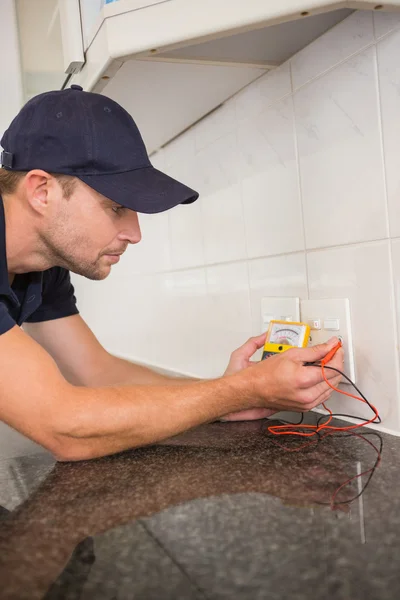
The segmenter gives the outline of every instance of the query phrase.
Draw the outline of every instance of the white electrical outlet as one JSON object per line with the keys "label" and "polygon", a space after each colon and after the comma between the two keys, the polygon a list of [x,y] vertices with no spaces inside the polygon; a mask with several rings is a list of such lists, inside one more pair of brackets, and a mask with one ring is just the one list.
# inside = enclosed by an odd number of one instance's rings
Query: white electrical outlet
{"label": "white electrical outlet", "polygon": [[[344,373],[354,382],[356,382],[355,366],[350,314],[350,305],[348,299],[318,299],[314,300],[305,300],[301,301],[301,321],[307,323],[311,329],[311,340],[309,345],[314,345],[322,343],[334,336],[341,336],[345,355]],[[347,383],[343,378],[343,383]]]}
{"label": "white electrical outlet", "polygon": [[268,330],[270,320],[296,321],[300,321],[300,298],[284,297],[263,297],[261,300],[261,329],[263,332]]}

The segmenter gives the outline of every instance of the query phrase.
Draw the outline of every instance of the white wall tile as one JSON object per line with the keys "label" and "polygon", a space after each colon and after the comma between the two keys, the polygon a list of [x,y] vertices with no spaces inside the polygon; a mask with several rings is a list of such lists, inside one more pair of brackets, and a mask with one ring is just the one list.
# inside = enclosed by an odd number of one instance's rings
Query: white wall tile
{"label": "white wall tile", "polygon": [[173,273],[150,275],[139,275],[134,278],[117,281],[107,293],[113,307],[118,306],[118,311],[111,307],[108,321],[104,324],[104,313],[91,311],[89,322],[97,330],[99,320],[103,319],[100,340],[110,352],[170,370],[202,376],[206,376],[204,364],[204,355],[210,352],[209,340],[205,338],[208,314],[205,271],[201,268]]}
{"label": "white wall tile", "polygon": [[164,349],[158,363],[169,369],[184,373],[192,374],[199,377],[207,377],[208,373],[205,357],[210,354],[211,341],[207,335],[209,315],[209,299],[207,295],[205,268],[199,268],[164,275],[164,286],[168,309],[166,317],[167,321],[160,325],[160,344]]}
{"label": "white wall tile", "polygon": [[[350,305],[357,378],[357,385],[366,396],[379,410],[385,428],[400,430],[398,389],[397,385],[398,363],[396,356],[394,332],[394,309],[391,297],[391,277],[389,257],[389,240],[357,246],[313,252],[307,254],[310,299],[325,298],[350,298]],[[370,414],[369,408],[357,401],[337,395],[328,405],[336,412],[365,416]],[[344,390],[352,393],[346,386]]]}
{"label": "white wall tile", "polygon": [[[206,375],[203,364],[204,355],[210,351],[209,340],[205,340],[205,327],[208,317],[205,271],[201,268],[186,271],[153,275],[141,275],[130,281],[120,282],[113,292],[124,298],[124,302],[117,314],[113,314],[102,331],[101,341],[110,352],[138,361],[161,367],[168,370],[191,374],[201,377]],[[90,320],[95,327],[101,315],[92,315]]]}
{"label": "white wall tile", "polygon": [[211,194],[228,187],[237,182],[239,177],[239,158],[237,144],[236,131],[219,138],[197,153],[193,162],[192,167],[198,191],[204,196]]}
{"label": "white wall tile", "polygon": [[234,100],[227,100],[224,104],[200,122],[194,127],[195,141],[195,146],[197,152],[217,140],[217,139],[235,131],[236,123],[236,109]]}
{"label": "white wall tile", "polygon": [[135,315],[141,313],[143,296],[146,295],[146,285],[142,285],[143,282],[152,281],[156,275],[140,274],[134,273],[126,269],[126,261],[127,255],[125,254],[120,263],[113,266],[110,274],[106,279],[99,281],[90,281],[81,276],[71,273],[71,278],[75,291],[78,308],[83,317],[102,340],[107,342],[109,333],[113,331],[114,325],[119,318],[124,319],[127,314],[129,320]]}
{"label": "white wall tile", "polygon": [[[116,271],[104,281],[86,283],[84,295],[80,293],[79,281],[76,287],[77,291],[78,305],[82,315],[107,350],[128,357],[140,357],[144,360],[156,363],[159,359],[159,341],[168,319],[170,311],[169,300],[165,283],[166,274],[142,275],[132,275],[128,277],[118,277]],[[106,298],[106,302],[101,302],[102,298]]]}
{"label": "white wall tile", "polygon": [[294,90],[298,88],[352,55],[374,41],[372,11],[361,10],[354,13],[298,53],[291,59],[293,83]]}
{"label": "white wall tile", "polygon": [[275,104],[253,118],[241,121],[238,126],[238,145],[241,156],[242,190],[248,257],[271,255],[301,250],[304,246],[304,241],[297,165],[296,161],[292,97]]}
{"label": "white wall tile", "polygon": [[202,218],[204,237],[204,241],[205,259],[208,264],[213,263],[246,259],[246,249],[244,229],[243,210],[241,195],[241,189],[239,183],[202,198],[201,206]]}
{"label": "white wall tile", "polygon": [[256,115],[250,112],[247,119],[239,122],[237,129],[238,165],[240,178],[244,179],[256,173],[263,172],[271,165],[278,163],[284,166],[294,160],[295,156],[293,119],[293,104],[291,98],[287,98],[272,105]]}
{"label": "white wall tile", "polygon": [[377,45],[382,115],[384,154],[386,173],[389,213],[389,227],[391,236],[400,236],[400,147],[400,65],[399,61],[400,51],[400,29],[383,40]]}
{"label": "white wall tile", "polygon": [[249,271],[250,296],[252,319],[252,335],[258,335],[262,332],[261,313],[261,298],[266,297],[298,297],[302,299],[308,299],[307,285],[305,252],[297,253],[275,257],[255,259],[248,262]]}
{"label": "white wall tile", "polygon": [[172,268],[177,269],[186,268],[203,265],[205,261],[204,254],[204,247],[201,221],[202,217],[200,204],[201,200],[197,200],[196,202],[190,205],[180,205],[175,207],[168,212],[170,228],[170,247]]}
{"label": "white wall tile", "polygon": [[208,336],[210,341],[209,354],[203,358],[207,363],[208,376],[218,376],[223,373],[228,363],[230,354],[247,340],[251,331],[251,324],[247,262],[241,262],[207,267],[206,272],[209,301],[209,318],[207,326]]}
{"label": "white wall tile", "polygon": [[378,110],[375,48],[370,48],[295,93],[295,107],[306,242],[307,248],[311,248],[384,238],[387,234],[386,207],[380,127]]}
{"label": "white wall tile", "polygon": [[387,34],[391,31],[400,27],[400,12],[379,12],[375,11],[373,14],[375,34],[375,36],[377,39]]}
{"label": "white wall tile", "polygon": [[122,268],[117,270],[121,275],[129,277],[133,273],[149,273],[163,271],[167,271],[171,269],[170,247],[169,240],[169,222],[167,212],[155,214],[139,214],[139,222],[142,234],[142,238],[139,243],[129,247],[118,266]]}
{"label": "white wall tile", "polygon": [[287,95],[291,93],[291,84],[290,63],[286,63],[281,66],[270,71],[246,87],[237,94],[234,99],[236,104],[236,116],[237,120],[248,119],[250,114],[254,116],[263,111],[267,107]]}
{"label": "white wall tile", "polygon": [[198,268],[176,272],[172,272],[166,276],[165,280],[169,295],[179,306],[179,308],[184,308],[184,305],[188,299],[192,299],[192,301],[197,302],[206,297],[207,293],[206,273],[204,268]]}
{"label": "white wall tile", "polygon": [[166,168],[166,157],[165,150],[161,149],[149,156],[151,164],[157,169],[163,172]]}
{"label": "white wall tile", "polygon": [[[172,173],[172,167],[178,170],[180,165],[186,165],[187,161],[193,159],[196,151],[195,142],[195,135],[194,128],[191,128],[182,135],[179,136],[164,147],[165,155],[165,167],[167,170],[168,174]],[[171,174],[172,178],[176,176]]]}
{"label": "white wall tile", "polygon": [[195,167],[195,139],[194,130],[190,129],[186,133],[175,140],[162,149],[163,153],[160,169],[162,171],[171,177],[193,189],[200,192],[198,184],[201,180]]}

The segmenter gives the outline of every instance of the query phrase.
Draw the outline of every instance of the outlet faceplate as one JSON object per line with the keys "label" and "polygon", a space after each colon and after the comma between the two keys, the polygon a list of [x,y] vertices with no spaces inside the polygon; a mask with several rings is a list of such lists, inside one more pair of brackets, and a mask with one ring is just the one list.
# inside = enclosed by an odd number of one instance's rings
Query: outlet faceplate
{"label": "outlet faceplate", "polygon": [[[352,381],[356,383],[356,376],[350,314],[350,304],[348,299],[317,299],[315,300],[307,300],[301,301],[301,320],[310,325],[311,331],[311,340],[309,344],[311,346],[322,343],[334,336],[341,336],[343,340],[343,345],[345,356],[344,372]],[[345,379],[342,383],[348,383]]]}
{"label": "outlet faceplate", "polygon": [[261,329],[263,332],[267,330],[269,326],[269,322],[272,320],[300,321],[300,299],[291,297],[263,297],[261,300]]}

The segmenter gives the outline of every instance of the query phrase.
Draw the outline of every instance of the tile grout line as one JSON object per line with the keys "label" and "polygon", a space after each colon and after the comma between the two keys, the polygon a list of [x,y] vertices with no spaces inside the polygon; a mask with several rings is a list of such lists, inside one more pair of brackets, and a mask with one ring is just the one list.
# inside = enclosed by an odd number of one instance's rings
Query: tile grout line
{"label": "tile grout line", "polygon": [[381,90],[380,83],[380,76],[378,54],[378,50],[375,46],[374,60],[376,79],[376,96],[378,113],[379,133],[379,137],[381,156],[383,180],[385,203],[385,214],[387,238],[391,241],[390,230],[389,205],[386,168],[384,145],[383,123],[382,116]]}
{"label": "tile grout line", "polygon": [[[167,237],[169,260],[169,268],[167,272],[171,272],[173,263],[172,256],[172,232],[171,215],[170,211],[168,211],[166,217],[167,215]],[[164,164],[165,162],[165,155],[164,157]]]}
{"label": "tile grout line", "polygon": [[363,247],[389,240],[400,240],[400,235],[390,239],[388,236],[379,238],[362,241],[350,242],[342,244],[330,246],[323,246],[315,248],[294,250],[294,251],[268,255],[263,255],[238,259],[206,264],[198,264],[185,267],[175,268],[171,270],[163,271],[140,272],[132,273],[132,276],[137,277],[145,276],[164,275],[171,273],[178,273],[188,271],[204,269],[234,264],[244,262],[246,259],[248,262],[273,259],[300,254],[304,254],[308,255],[320,252],[326,252],[355,247]]}
{"label": "tile grout line", "polygon": [[[376,42],[377,43],[383,40],[388,37],[392,34],[396,32],[400,29],[400,24],[396,25],[393,29],[391,29],[382,35],[378,36],[376,34],[375,18],[373,22],[374,30],[374,34]],[[395,13],[390,13],[393,14],[398,14],[397,12]]]}
{"label": "tile grout line", "polygon": [[392,240],[390,236],[390,224],[389,203],[385,154],[383,123],[382,112],[381,83],[378,54],[378,49],[376,45],[375,52],[376,86],[380,138],[381,154],[383,173],[384,192],[385,196],[386,220],[388,237],[388,253],[390,280],[390,299],[392,307],[392,315],[394,322],[394,340],[395,344],[394,351],[397,367],[395,375],[396,379],[397,393],[397,402],[399,410],[400,396],[400,364],[398,348],[399,348],[399,320],[396,311],[396,298],[394,280],[394,274]]}
{"label": "tile grout line", "polygon": [[199,206],[200,217],[201,233],[200,231],[201,237],[201,244],[203,259],[203,264],[200,266],[204,269],[205,283],[205,288],[206,296],[209,297],[209,285],[207,267],[208,267],[206,253],[205,230],[204,232],[205,224],[205,217],[204,212],[203,205],[200,201]]}
{"label": "tile grout line", "polygon": [[368,246],[369,244],[373,244],[379,242],[385,241],[390,238],[387,236],[383,237],[372,239],[366,240],[362,240],[329,246],[324,246],[313,248],[305,249],[308,254],[316,253],[322,251],[336,250],[342,248],[355,247],[360,246],[358,247]]}
{"label": "tile grout line", "polygon": [[308,262],[307,258],[306,245],[305,220],[304,213],[303,195],[301,174],[299,154],[296,114],[294,92],[292,67],[292,63],[290,60],[289,64],[290,80],[292,92],[293,129],[295,152],[295,157],[297,169],[297,183],[299,198],[301,214],[303,245],[303,249],[305,268],[307,298],[310,299],[309,284]]}
{"label": "tile grout line", "polygon": [[[240,259],[236,262],[241,262],[245,261],[246,266],[247,284],[247,297],[250,321],[250,334],[253,335],[254,312],[252,306],[251,297],[250,276],[250,272],[248,250],[247,235],[244,204],[243,191],[243,177],[240,176],[238,183],[239,189],[241,210],[243,230],[245,253],[245,259]],[[235,101],[234,105],[235,117],[235,137],[237,154],[239,154],[238,118],[237,117],[237,105]]]}

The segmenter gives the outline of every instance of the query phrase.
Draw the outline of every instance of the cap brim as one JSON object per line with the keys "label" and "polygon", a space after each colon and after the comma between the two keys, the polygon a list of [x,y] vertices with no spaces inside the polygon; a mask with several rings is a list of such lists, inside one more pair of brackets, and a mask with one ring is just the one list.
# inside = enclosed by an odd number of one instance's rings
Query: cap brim
{"label": "cap brim", "polygon": [[145,213],[157,213],[162,212],[180,204],[189,204],[198,199],[199,193],[152,167],[147,167],[140,169],[115,174],[93,175],[76,175],[79,179],[101,194],[121,205],[138,212]]}

